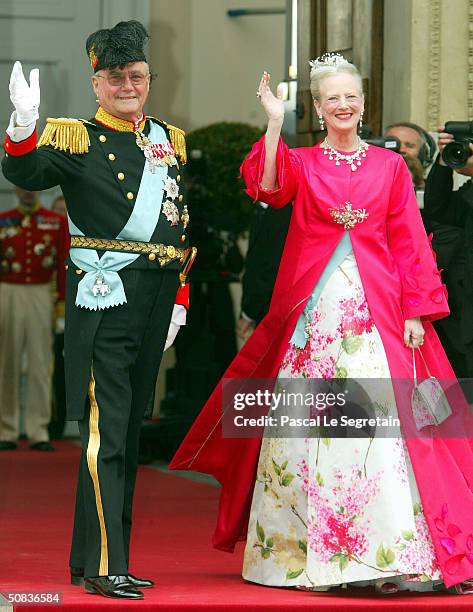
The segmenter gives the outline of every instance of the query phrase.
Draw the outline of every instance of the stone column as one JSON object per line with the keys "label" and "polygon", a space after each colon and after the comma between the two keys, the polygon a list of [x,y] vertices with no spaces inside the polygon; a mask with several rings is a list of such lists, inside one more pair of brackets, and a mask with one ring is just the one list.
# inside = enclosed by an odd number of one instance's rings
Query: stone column
{"label": "stone column", "polygon": [[438,126],[448,120],[473,120],[473,0],[397,0],[385,2],[383,125],[403,120],[410,120],[432,131],[436,131]]}

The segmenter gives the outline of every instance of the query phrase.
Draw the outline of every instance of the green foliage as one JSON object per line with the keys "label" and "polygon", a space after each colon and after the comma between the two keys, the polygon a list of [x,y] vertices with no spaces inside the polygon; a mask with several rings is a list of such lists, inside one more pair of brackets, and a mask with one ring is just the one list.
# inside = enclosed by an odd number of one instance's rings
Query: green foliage
{"label": "green foliage", "polygon": [[307,555],[307,541],[305,540],[299,540],[298,545],[300,550],[306,555]]}
{"label": "green foliage", "polygon": [[348,336],[344,338],[342,342],[342,346],[346,353],[350,355],[356,352],[360,348],[363,343],[363,338],[359,335],[357,336]]}
{"label": "green foliage", "polygon": [[384,568],[390,565],[394,562],[395,558],[395,554],[392,550],[388,548],[384,548],[383,544],[381,543],[376,553],[376,563],[380,568]]}
{"label": "green foliage", "polygon": [[[194,131],[187,135],[187,146],[189,161],[187,168],[187,174],[191,184],[189,199],[191,206],[191,218],[193,222],[204,222],[216,232],[227,231],[237,237],[247,230],[253,211],[251,200],[243,190],[243,183],[238,179],[240,165],[252,146],[262,135],[262,130],[248,124],[233,122],[219,122]],[[201,160],[194,160],[192,150],[202,151]]]}
{"label": "green foliage", "polygon": [[301,569],[293,570],[288,570],[286,574],[286,579],[291,580],[298,578],[303,572],[304,570],[302,567]]}
{"label": "green foliage", "polygon": [[265,534],[264,530],[258,521],[257,520],[256,526],[256,530],[258,539],[260,542],[264,543],[265,539]]}

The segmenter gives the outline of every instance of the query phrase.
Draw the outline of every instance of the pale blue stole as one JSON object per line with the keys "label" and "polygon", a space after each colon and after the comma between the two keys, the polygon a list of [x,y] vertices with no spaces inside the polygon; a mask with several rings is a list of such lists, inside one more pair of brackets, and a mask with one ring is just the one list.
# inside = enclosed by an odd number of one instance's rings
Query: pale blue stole
{"label": "pale blue stole", "polygon": [[338,244],[325,268],[320,277],[305,307],[298,320],[290,341],[290,343],[301,349],[305,347],[307,340],[305,329],[306,318],[311,316],[312,311],[315,307],[326,283],[334,271],[353,250],[348,231],[346,231]]}
{"label": "pale blue stole", "polygon": [[[75,265],[86,272],[79,284],[75,304],[79,307],[87,308],[91,310],[99,310],[123,304],[127,301],[122,281],[117,272],[137,259],[141,254],[107,251],[99,258],[97,251],[92,249],[70,248],[70,258]],[[157,166],[153,174],[145,160],[143,173],[132,213],[127,222],[116,238],[122,240],[130,240],[144,242],[149,242],[158,223],[162,204],[164,184],[168,171],[168,166]],[[152,123],[148,138],[155,144],[167,144],[167,136],[165,130],[157,124]],[[84,236],[83,232],[78,228],[68,215],[70,236]]]}

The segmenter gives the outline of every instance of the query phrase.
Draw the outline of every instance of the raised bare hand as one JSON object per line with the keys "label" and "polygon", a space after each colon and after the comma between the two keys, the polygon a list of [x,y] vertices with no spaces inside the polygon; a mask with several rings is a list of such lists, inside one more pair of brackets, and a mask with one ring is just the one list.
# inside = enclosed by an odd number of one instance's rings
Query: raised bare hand
{"label": "raised bare hand", "polygon": [[276,97],[272,92],[269,85],[270,81],[270,74],[264,71],[259,85],[257,94],[263,108],[268,118],[268,121],[278,121],[282,122],[284,118],[284,106],[283,99],[284,87],[281,83],[277,88]]}
{"label": "raised bare hand", "polygon": [[438,138],[438,142],[439,152],[442,152],[445,146],[450,143],[454,141],[454,139],[453,135],[446,132],[445,131],[445,127],[443,126],[439,126],[438,131],[439,133]]}

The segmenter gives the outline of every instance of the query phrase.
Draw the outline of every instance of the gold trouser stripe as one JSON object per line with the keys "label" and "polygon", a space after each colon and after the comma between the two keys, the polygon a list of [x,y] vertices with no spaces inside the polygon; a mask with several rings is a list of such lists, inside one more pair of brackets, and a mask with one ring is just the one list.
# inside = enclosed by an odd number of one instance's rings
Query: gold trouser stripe
{"label": "gold trouser stripe", "polygon": [[90,411],[89,424],[89,439],[87,449],[87,464],[93,483],[95,495],[97,512],[100,526],[101,544],[101,550],[99,570],[99,575],[104,576],[108,575],[108,553],[107,536],[101,496],[97,462],[100,445],[99,418],[99,409],[95,394],[95,379],[92,369],[89,386]]}

